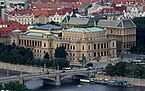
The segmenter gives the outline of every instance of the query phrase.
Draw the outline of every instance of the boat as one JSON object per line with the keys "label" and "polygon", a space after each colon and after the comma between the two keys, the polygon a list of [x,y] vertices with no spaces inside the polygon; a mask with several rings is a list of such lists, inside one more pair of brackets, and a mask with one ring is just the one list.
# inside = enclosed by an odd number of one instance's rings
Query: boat
{"label": "boat", "polygon": [[107,85],[113,86],[124,87],[128,87],[129,85],[127,81],[123,80],[111,80],[107,82]]}
{"label": "boat", "polygon": [[98,84],[102,84],[106,85],[107,84],[107,80],[105,80],[101,78],[91,78],[90,81],[92,83]]}
{"label": "boat", "polygon": [[88,79],[80,79],[80,82],[89,83],[90,83],[90,80]]}

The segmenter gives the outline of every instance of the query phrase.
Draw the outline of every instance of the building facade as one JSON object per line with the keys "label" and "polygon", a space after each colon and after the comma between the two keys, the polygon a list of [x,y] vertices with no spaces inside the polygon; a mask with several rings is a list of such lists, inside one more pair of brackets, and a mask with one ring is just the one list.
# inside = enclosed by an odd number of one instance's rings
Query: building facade
{"label": "building facade", "polygon": [[[11,43],[15,43],[16,45],[21,46],[28,48],[31,48],[34,53],[35,58],[43,58],[44,55],[47,51],[51,57],[53,57],[55,52],[55,49],[60,46],[64,46],[65,47],[68,54],[67,59],[72,61],[76,61],[81,60],[85,57],[87,61],[94,60],[96,60],[101,57],[116,57],[122,52],[128,51],[131,47],[136,45],[136,27],[134,23],[129,19],[124,20],[120,19],[121,20],[99,20],[99,21],[96,28],[96,26],[90,27],[76,27],[64,28],[56,27],[48,25],[43,25],[40,27],[36,29],[30,29],[26,32],[21,33],[23,32],[15,31],[13,32],[11,38]],[[61,33],[62,32],[61,36],[57,36]],[[83,24],[85,23],[81,23],[79,24]]]}
{"label": "building facade", "polygon": [[105,37],[105,33],[102,29],[95,27],[91,27],[89,28],[71,28],[63,31],[62,34],[62,39],[59,44],[61,45],[59,46],[65,46],[66,48],[67,53],[68,51],[68,60],[76,61],[77,60],[82,60],[83,57],[85,57],[87,61],[94,60],[95,60],[99,57],[105,56],[112,57],[117,57],[116,52],[117,47],[116,44],[116,40],[114,39],[108,39]]}
{"label": "building facade", "polygon": [[15,10],[11,12],[6,13],[8,20],[16,21],[22,24],[29,24],[27,25],[34,24],[40,24],[38,23],[42,24],[45,24],[52,21],[60,23],[65,17],[65,16],[70,14],[71,12],[72,14],[72,9],[70,8],[63,8],[65,9],[55,10]]}
{"label": "building facade", "polygon": [[112,57],[117,57],[116,39],[108,39],[105,37],[105,33],[102,29],[95,27],[92,27],[88,28],[73,28],[67,29],[62,31],[62,37],[55,36],[55,34],[52,34],[50,31],[46,30],[29,30],[28,32],[20,33],[19,31],[15,31],[12,33],[11,40],[11,44],[14,43],[19,46],[21,46],[32,49],[32,50],[34,53],[35,58],[43,58],[44,55],[47,51],[52,58],[54,55],[55,49],[60,46],[64,46],[65,47],[68,54],[67,59],[71,61],[77,61],[82,60],[83,57],[85,57],[87,61],[94,60],[95,60],[99,57],[105,56]]}
{"label": "building facade", "polygon": [[41,32],[30,32],[32,31],[22,33],[21,31],[13,31],[11,35],[11,44],[14,43],[18,46],[23,46],[21,47],[29,48],[33,51],[35,59],[36,58],[43,58],[43,57],[46,52],[49,53],[50,56],[53,56],[56,46],[55,43],[56,45],[55,41],[56,42],[55,36],[51,35],[53,34],[48,33],[48,31],[44,31],[40,33]]}
{"label": "building facade", "polygon": [[128,51],[131,47],[136,45],[136,26],[131,19],[122,19],[118,20],[100,20],[97,25],[98,27],[103,28],[104,28],[106,35],[108,38],[116,38],[118,43],[117,42],[118,48],[119,48],[118,53],[126,51]]}

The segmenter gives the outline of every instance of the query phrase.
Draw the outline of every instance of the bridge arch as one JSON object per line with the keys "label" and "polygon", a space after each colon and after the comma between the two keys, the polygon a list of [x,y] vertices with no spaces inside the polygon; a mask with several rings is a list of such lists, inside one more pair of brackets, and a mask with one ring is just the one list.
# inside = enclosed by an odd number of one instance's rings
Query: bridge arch
{"label": "bridge arch", "polygon": [[69,74],[64,76],[59,80],[62,80],[66,78],[68,78],[74,76],[79,76],[77,75],[82,76],[88,77],[88,75],[80,73],[77,74]]}

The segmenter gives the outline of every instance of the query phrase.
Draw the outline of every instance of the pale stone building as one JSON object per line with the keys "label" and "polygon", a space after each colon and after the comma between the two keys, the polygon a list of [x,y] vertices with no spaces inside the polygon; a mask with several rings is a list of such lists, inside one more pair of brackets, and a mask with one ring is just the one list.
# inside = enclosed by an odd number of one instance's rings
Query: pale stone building
{"label": "pale stone building", "polygon": [[61,46],[65,46],[66,48],[67,53],[68,51],[68,59],[70,60],[77,61],[75,60],[80,60],[84,57],[85,57],[87,61],[94,60],[96,60],[98,56],[99,57],[105,56],[112,57],[117,57],[116,52],[117,52],[116,39],[108,39],[105,37],[105,33],[102,29],[95,27],[92,27],[88,28],[71,28],[63,31],[62,34],[62,40],[58,42]]}
{"label": "pale stone building", "polygon": [[118,20],[99,20],[99,21],[97,25],[98,27],[103,28],[104,28],[105,33],[107,36],[107,38],[116,38],[117,40],[117,44],[119,49],[117,53],[124,52],[124,51],[128,51],[131,47],[136,45],[136,26],[131,19],[122,19]]}
{"label": "pale stone building", "polygon": [[[136,27],[134,23],[130,20],[100,20],[97,25],[99,27],[72,27],[67,29],[63,29],[50,26],[43,25],[43,27],[30,29],[26,32],[21,33],[23,32],[15,31],[13,32],[11,38],[11,43],[15,43],[16,45],[21,46],[28,48],[31,48],[34,53],[35,58],[42,58],[47,51],[52,58],[54,56],[55,48],[56,48],[60,46],[64,46],[65,47],[68,54],[67,59],[72,61],[76,61],[80,60],[84,57],[85,57],[87,61],[95,60],[99,57],[117,57],[121,52],[128,51],[131,47],[136,45]],[[60,32],[61,33],[62,31],[62,36],[58,36]]]}
{"label": "pale stone building", "polygon": [[17,31],[13,31],[11,38],[11,43],[15,43],[16,45],[21,46],[28,48],[31,48],[34,53],[34,56],[37,58],[43,58],[44,55],[47,51],[52,57],[54,56],[55,48],[61,46],[67,47],[66,48],[66,50],[68,54],[68,60],[75,61],[81,60],[84,56],[85,57],[87,61],[94,60],[96,60],[98,56],[99,57],[105,56],[112,57],[117,57],[117,50],[116,39],[108,39],[105,37],[105,33],[102,29],[95,27],[91,27],[89,28],[72,28],[65,30],[62,31],[62,37],[59,37],[54,34],[50,32],[50,30],[42,30],[31,29],[27,32],[21,33],[23,32]]}

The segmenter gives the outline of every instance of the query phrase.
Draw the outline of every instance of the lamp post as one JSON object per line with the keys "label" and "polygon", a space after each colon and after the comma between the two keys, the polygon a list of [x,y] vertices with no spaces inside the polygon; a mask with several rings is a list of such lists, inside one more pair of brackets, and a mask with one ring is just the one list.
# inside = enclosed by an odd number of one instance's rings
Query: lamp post
{"label": "lamp post", "polygon": [[9,67],[7,67],[7,76],[9,76]]}

